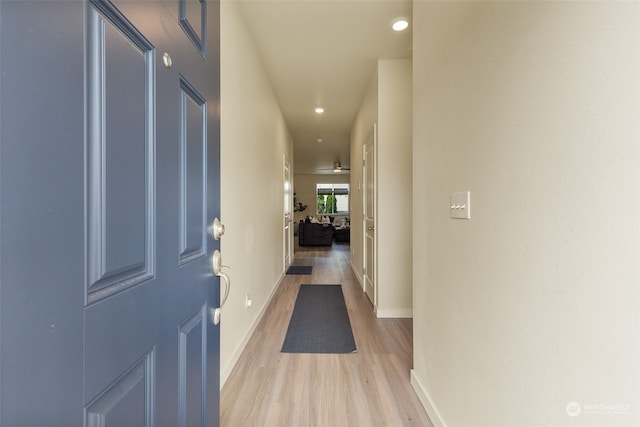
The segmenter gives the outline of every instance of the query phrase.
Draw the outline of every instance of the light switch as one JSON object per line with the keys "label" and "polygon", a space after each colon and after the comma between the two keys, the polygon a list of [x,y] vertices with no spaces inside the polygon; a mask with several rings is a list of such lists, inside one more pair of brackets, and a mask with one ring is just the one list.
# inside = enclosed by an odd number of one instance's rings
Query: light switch
{"label": "light switch", "polygon": [[450,217],[456,219],[470,219],[470,191],[462,192],[451,193],[450,212]]}

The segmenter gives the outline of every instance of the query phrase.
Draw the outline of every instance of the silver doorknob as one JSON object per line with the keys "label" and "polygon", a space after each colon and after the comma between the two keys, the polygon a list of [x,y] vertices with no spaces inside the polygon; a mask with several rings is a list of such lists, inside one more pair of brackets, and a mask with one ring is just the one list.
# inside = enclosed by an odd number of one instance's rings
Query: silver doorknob
{"label": "silver doorknob", "polygon": [[367,227],[367,230],[369,231],[373,231],[376,229],[373,227]]}
{"label": "silver doorknob", "polygon": [[221,278],[225,283],[225,288],[223,296],[221,296],[220,301],[220,305],[213,310],[213,318],[212,320],[214,325],[219,324],[221,315],[221,310],[228,298],[231,284],[229,276],[224,272],[223,273],[223,268],[228,267],[223,265],[222,264],[221,253],[217,250],[215,250],[212,257],[212,267],[214,275]]}
{"label": "silver doorknob", "polygon": [[212,233],[215,240],[220,240],[220,239],[225,232],[225,227],[223,223],[217,218],[215,218],[213,223],[211,227],[211,233]]}
{"label": "silver doorknob", "polygon": [[170,53],[165,52],[163,55],[163,62],[166,68],[169,69],[172,67],[172,60],[170,55],[168,54]]}

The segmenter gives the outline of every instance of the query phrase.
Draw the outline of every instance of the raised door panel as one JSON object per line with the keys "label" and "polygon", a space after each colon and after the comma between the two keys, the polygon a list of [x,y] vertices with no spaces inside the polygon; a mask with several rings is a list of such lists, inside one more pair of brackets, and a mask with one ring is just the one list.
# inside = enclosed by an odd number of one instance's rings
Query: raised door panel
{"label": "raised door panel", "polygon": [[155,56],[152,45],[108,2],[94,2],[88,7],[87,26],[88,49],[87,62],[87,184],[86,188],[87,214],[86,224],[87,246],[87,303],[90,304],[152,278],[154,274],[154,210],[155,176],[154,169],[155,139],[154,106],[155,102],[154,61]]}
{"label": "raised door panel", "polygon": [[187,80],[181,76],[180,81],[180,119],[181,123],[180,150],[180,263],[183,264],[206,255],[206,172],[207,135],[206,128],[206,121],[207,113],[205,100]]}
{"label": "raised door panel", "polygon": [[207,4],[205,0],[178,0],[180,19],[180,25],[188,37],[202,56],[206,58],[206,38],[207,22],[206,18],[207,14]]}
{"label": "raised door panel", "polygon": [[154,354],[150,353],[128,370],[87,406],[86,413],[86,427],[114,427],[131,426],[150,427],[154,425],[154,395],[155,391],[154,384]]}
{"label": "raised door panel", "polygon": [[179,401],[179,426],[183,427],[205,425],[205,413],[207,400],[206,387],[207,363],[207,313],[206,306],[203,306],[179,328],[179,386],[180,390]]}

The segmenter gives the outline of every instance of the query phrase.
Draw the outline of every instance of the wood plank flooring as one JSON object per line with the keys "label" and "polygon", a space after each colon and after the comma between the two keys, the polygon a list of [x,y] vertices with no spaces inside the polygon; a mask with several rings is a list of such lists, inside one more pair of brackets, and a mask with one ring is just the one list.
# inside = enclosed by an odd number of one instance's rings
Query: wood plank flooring
{"label": "wood plank flooring", "polygon": [[[334,243],[333,247],[297,247],[293,264],[313,266],[313,275],[287,275],[278,287],[270,305],[222,390],[221,395],[221,423],[222,427],[253,426],[267,427],[414,426],[433,427],[410,384],[410,370],[412,366],[412,319],[376,319],[372,307],[348,265],[349,245]],[[357,348],[357,353],[340,355],[330,354],[294,354],[280,353],[299,287],[301,283],[342,285]]]}

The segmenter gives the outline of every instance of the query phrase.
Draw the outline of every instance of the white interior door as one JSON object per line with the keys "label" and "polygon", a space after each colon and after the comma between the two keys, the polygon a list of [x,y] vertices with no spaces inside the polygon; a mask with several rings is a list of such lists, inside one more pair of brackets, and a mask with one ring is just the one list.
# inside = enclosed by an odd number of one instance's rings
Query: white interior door
{"label": "white interior door", "polygon": [[377,305],[376,266],[376,233],[375,229],[376,205],[376,134],[376,124],[372,130],[366,140],[363,147],[363,174],[364,180],[363,203],[363,252],[364,266],[363,271],[365,292],[372,303],[375,309]]}
{"label": "white interior door", "polygon": [[291,178],[291,170],[289,161],[285,158],[284,161],[284,221],[283,219],[284,229],[283,237],[284,241],[284,268],[285,270],[290,266],[292,257],[293,227],[292,213],[293,211],[293,186]]}

